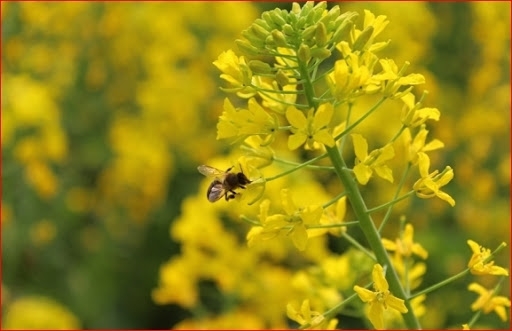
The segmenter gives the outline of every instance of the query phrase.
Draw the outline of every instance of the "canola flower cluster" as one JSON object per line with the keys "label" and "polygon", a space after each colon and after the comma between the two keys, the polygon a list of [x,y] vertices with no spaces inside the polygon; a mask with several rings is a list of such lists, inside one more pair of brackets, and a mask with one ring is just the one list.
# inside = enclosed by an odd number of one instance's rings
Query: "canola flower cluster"
{"label": "canola flower cluster", "polygon": [[[407,74],[408,62],[399,67],[394,60],[377,56],[390,43],[376,40],[388,23],[386,18],[365,10],[363,25],[359,28],[354,24],[357,13],[351,12],[341,13],[337,5],[327,11],[325,2],[315,5],[309,1],[304,6],[294,3],[291,11],[277,9],[266,12],[241,34],[244,38],[236,41],[241,56],[228,49],[214,62],[226,84],[223,91],[236,95],[239,99],[227,98],[217,126],[217,139],[226,139],[241,146],[241,154],[232,154],[240,168],[253,182],[237,195],[237,200],[257,206],[244,208],[241,219],[251,226],[246,238],[249,250],[270,249],[267,254],[283,258],[271,243],[289,240],[307,258],[317,260],[316,274],[302,271],[296,274],[292,283],[301,291],[289,294],[300,297],[309,292],[303,300],[288,299],[287,316],[304,328],[335,328],[339,322],[336,316],[347,305],[355,305],[364,311],[370,323],[377,329],[400,326],[401,314],[407,328],[420,328],[419,319],[427,311],[423,304],[426,294],[460,277],[467,272],[508,276],[508,271],[487,261],[493,256],[483,248],[476,263],[470,263],[465,271],[443,283],[416,292],[426,271],[425,263],[414,261],[413,255],[425,260],[429,254],[422,246],[413,242],[413,225],[404,221],[400,237],[394,242],[381,237],[381,231],[388,222],[394,204],[413,195],[424,199],[439,198],[453,207],[456,201],[442,188],[454,179],[453,169],[448,165],[442,170],[431,170],[430,152],[445,147],[440,139],[427,140],[429,122],[441,120],[439,109],[423,106],[426,91],[416,102],[415,86],[426,83],[423,74]],[[321,257],[315,244],[324,240],[327,233],[343,237],[364,254],[366,272],[371,269],[374,291],[368,290],[367,286],[354,285],[352,295],[343,296],[351,286],[345,283],[342,288],[336,288],[337,277],[327,277],[344,262]],[[402,114],[381,124],[396,127],[396,131],[375,149],[369,150],[369,143],[359,125],[379,110],[384,103],[396,103]],[[395,183],[396,169],[392,161],[402,162],[402,174],[394,199],[374,208],[367,208],[359,189],[379,177],[391,183]],[[179,283],[175,279],[184,277],[187,252],[164,267],[169,276],[161,278],[162,284],[153,294],[156,301],[183,303],[182,299],[168,292]],[[338,192],[332,197],[317,194],[308,174],[293,177],[304,169],[330,171],[339,179]],[[510,306],[508,299],[501,297],[490,300],[491,294],[472,284],[469,289],[488,296],[471,306],[473,310],[494,311],[503,319],[505,307]],[[202,277],[215,279],[219,284],[225,284],[225,277],[200,271],[188,276],[197,277],[186,280],[189,290]],[[370,247],[370,252],[349,235],[349,226],[359,225]],[[212,252],[210,258],[225,257],[214,244],[199,240],[194,247]],[[186,211],[172,231],[173,238],[183,239],[176,229],[190,228],[191,217]],[[354,116],[358,101],[366,98],[376,101],[361,117]],[[381,210],[387,210],[377,230],[372,214]],[[223,209],[219,207],[216,212],[236,217],[237,207]],[[196,295],[188,298],[188,307],[197,303],[197,291],[185,291]],[[348,201],[355,221],[345,222]],[[409,176],[415,168],[420,177],[411,182]],[[366,303],[365,307],[353,303],[356,296]],[[169,275],[177,270],[178,262],[182,265],[181,274]],[[409,181],[411,190],[400,196]],[[351,272],[357,275],[359,270],[350,264]],[[251,297],[240,297],[241,302],[251,301]],[[182,327],[193,327],[198,325],[185,323]],[[235,272],[246,273],[246,266]],[[395,252],[391,258],[385,250]]]}

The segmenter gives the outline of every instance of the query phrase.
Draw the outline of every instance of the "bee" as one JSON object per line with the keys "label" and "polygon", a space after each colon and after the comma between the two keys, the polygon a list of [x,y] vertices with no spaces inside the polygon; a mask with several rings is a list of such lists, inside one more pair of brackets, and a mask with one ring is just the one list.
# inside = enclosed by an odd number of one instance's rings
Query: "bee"
{"label": "bee", "polygon": [[226,201],[228,201],[235,198],[236,194],[238,194],[235,190],[239,188],[245,189],[245,185],[250,184],[252,181],[247,178],[243,172],[230,172],[233,167],[228,168],[225,172],[210,166],[204,165],[200,165],[197,169],[202,174],[208,177],[212,177],[214,178],[207,191],[207,198],[211,203],[218,201],[223,195]]}

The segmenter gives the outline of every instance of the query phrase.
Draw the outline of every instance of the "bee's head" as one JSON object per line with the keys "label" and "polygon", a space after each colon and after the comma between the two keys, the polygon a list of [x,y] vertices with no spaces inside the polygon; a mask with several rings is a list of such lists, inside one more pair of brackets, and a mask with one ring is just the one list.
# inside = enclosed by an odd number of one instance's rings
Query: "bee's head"
{"label": "bee's head", "polygon": [[251,183],[251,179],[250,181],[243,172],[238,172],[240,173],[237,173],[238,182],[242,185],[245,185]]}

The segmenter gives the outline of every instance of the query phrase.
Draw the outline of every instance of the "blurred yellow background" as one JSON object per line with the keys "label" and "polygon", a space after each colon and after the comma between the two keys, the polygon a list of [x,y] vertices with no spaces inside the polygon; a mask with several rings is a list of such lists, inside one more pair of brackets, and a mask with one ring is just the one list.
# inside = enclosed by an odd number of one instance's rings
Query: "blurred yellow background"
{"label": "blurred yellow background", "polygon": [[[216,123],[225,97],[217,69],[211,64],[222,51],[235,47],[234,40],[265,10],[291,7],[291,3],[220,2],[111,2],[1,2],[2,35],[1,136],[2,157],[2,328],[104,328],[241,327],[236,321],[243,321],[248,328],[285,327],[287,291],[273,292],[239,309],[223,291],[217,282],[200,284],[200,297],[188,302],[186,290],[182,301],[160,303],[154,291],[165,272],[165,264],[185,251],[180,235],[169,236],[177,219],[187,214],[187,203],[196,197],[204,200],[207,185],[195,168],[225,155],[231,146],[216,139]],[[430,250],[425,285],[430,285],[465,268],[470,252],[465,240],[472,239],[491,249],[503,241],[510,243],[510,2],[429,3],[423,2],[401,3],[337,2],[343,11],[369,9],[377,15],[387,15],[390,23],[380,39],[392,41],[385,54],[400,64],[411,61],[410,72],[418,72],[426,76],[427,105],[441,110],[441,120],[432,126],[430,134],[446,143],[431,159],[437,166],[452,165],[456,178],[446,189],[458,203],[454,209],[441,201],[413,199],[407,219],[415,224],[415,239]],[[444,289],[442,295],[432,294],[425,306],[433,307],[424,327],[457,327],[471,316],[468,303],[475,299],[462,282]],[[282,256],[280,268],[250,264],[250,252],[232,259],[248,258],[244,271],[260,274],[273,290],[289,280],[289,269]],[[483,317],[485,327],[509,328],[492,315]],[[503,253],[496,263],[509,268],[509,253]],[[366,123],[378,133],[381,120]],[[347,321],[346,328],[363,326]],[[437,302],[443,302],[444,310],[436,310]],[[202,229],[199,222],[196,234],[200,238]],[[250,293],[258,293],[259,289],[244,289]],[[200,221],[209,222],[206,213]],[[241,227],[243,238],[248,227]]]}

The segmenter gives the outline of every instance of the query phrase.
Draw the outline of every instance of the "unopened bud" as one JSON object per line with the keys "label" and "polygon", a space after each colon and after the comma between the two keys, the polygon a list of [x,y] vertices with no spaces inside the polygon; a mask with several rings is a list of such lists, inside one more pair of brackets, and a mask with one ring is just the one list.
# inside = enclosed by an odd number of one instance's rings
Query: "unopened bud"
{"label": "unopened bud", "polygon": [[374,31],[374,27],[373,26],[369,26],[364,30],[363,30],[352,46],[352,50],[355,51],[359,51],[363,50],[366,45],[371,37]]}
{"label": "unopened bud", "polygon": [[289,84],[289,77],[285,74],[283,70],[279,70],[276,75],[276,80],[279,85],[283,87]]}
{"label": "unopened bud", "polygon": [[299,60],[305,63],[308,63],[311,58],[310,48],[306,45],[305,44],[301,44],[298,51],[297,55]]}
{"label": "unopened bud", "polygon": [[289,46],[289,45],[284,34],[280,31],[276,29],[274,29],[271,33],[273,39],[276,45],[280,47],[285,47]]}
{"label": "unopened bud", "polygon": [[250,60],[248,64],[249,68],[251,69],[253,73],[258,74],[268,74],[272,72],[272,68],[271,67],[268,63],[258,60]]}
{"label": "unopened bud", "polygon": [[248,55],[258,55],[260,52],[257,48],[251,45],[248,41],[240,39],[238,39],[234,41],[241,53]]}
{"label": "unopened bud", "polygon": [[327,42],[327,33],[325,25],[321,22],[316,25],[315,36],[317,46],[321,47],[325,45]]}

